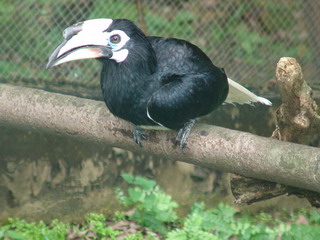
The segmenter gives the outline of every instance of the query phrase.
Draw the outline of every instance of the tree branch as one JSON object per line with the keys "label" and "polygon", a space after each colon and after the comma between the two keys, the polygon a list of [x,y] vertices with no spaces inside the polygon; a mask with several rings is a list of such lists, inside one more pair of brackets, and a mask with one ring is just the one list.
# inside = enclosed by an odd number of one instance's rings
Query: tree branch
{"label": "tree branch", "polygon": [[0,84],[0,125],[4,126],[17,127],[37,131],[44,131],[77,138],[86,141],[94,142],[135,151],[151,153],[159,156],[234,173],[246,176],[275,182],[315,191],[320,193],[320,149],[276,140],[268,138],[256,136],[252,134],[203,124],[196,124],[189,137],[185,151],[181,152],[178,148],[173,148],[176,132],[172,131],[147,131],[148,141],[144,141],[142,148],[135,144],[132,138],[132,125],[113,116],[107,109],[103,102],[85,99],[33,89]]}
{"label": "tree branch", "polygon": [[147,35],[147,27],[145,19],[144,10],[143,4],[141,0],[135,0],[137,11],[137,15],[140,27],[145,34]]}
{"label": "tree branch", "polygon": [[[309,145],[313,139],[319,137],[320,127],[320,118],[317,112],[318,107],[316,103],[312,98],[312,90],[304,80],[301,68],[297,61],[293,58],[283,57],[278,62],[276,70],[276,77],[281,97],[283,104],[277,109],[277,123],[276,130],[273,132],[272,137],[279,140],[292,142]],[[294,194],[300,197],[306,197],[313,206],[320,207],[320,194],[272,182],[258,180],[241,176],[232,175],[231,180],[231,186],[232,192],[236,199],[236,203],[245,203],[249,204],[282,195],[289,194]]]}
{"label": "tree branch", "polygon": [[273,133],[272,137],[283,141],[287,141],[309,145],[312,139],[319,136],[320,128],[320,117],[317,113],[318,107],[312,96],[312,90],[304,80],[301,68],[297,61],[293,58],[284,57],[280,59],[277,65],[276,74],[277,81],[282,101],[282,104],[277,111],[277,125],[276,129]]}

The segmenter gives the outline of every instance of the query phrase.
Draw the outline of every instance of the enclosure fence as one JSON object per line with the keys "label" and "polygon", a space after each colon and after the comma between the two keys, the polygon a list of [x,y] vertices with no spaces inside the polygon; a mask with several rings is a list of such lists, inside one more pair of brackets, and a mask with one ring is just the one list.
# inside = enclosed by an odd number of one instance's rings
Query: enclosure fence
{"label": "enclosure fence", "polygon": [[45,69],[48,58],[53,50],[63,40],[62,33],[63,29],[74,23],[88,19],[97,18],[126,18],[134,21],[148,35],[180,38],[191,42],[200,47],[211,59],[215,65],[225,68],[227,75],[248,87],[253,88],[270,96],[274,87],[275,69],[277,61],[283,56],[295,57],[302,65],[306,78],[315,90],[319,90],[320,61],[318,57],[320,52],[320,1],[308,0],[201,0],[197,1],[187,0],[39,0],[1,0],[0,8],[0,82],[46,88],[69,89],[90,97],[99,86],[100,65],[97,61],[85,60],[68,63],[49,70]]}

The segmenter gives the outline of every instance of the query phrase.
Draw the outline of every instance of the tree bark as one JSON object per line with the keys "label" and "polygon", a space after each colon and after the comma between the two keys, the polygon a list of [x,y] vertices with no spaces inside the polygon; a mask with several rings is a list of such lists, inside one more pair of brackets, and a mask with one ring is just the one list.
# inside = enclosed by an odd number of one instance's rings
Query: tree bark
{"label": "tree bark", "polygon": [[143,4],[141,0],[135,0],[137,11],[137,16],[139,23],[140,27],[146,36],[147,34],[148,36],[147,31],[147,27],[145,19],[144,9]]}
{"label": "tree bark", "polygon": [[304,80],[301,68],[297,61],[293,58],[283,57],[278,61],[276,72],[276,77],[282,101],[282,104],[277,111],[276,118],[277,116],[277,127],[271,136],[279,140],[292,142],[309,145],[312,140],[319,137],[320,129],[320,117],[317,113],[318,107],[312,96],[312,90]]}
{"label": "tree bark", "polygon": [[[276,70],[276,77],[282,101],[282,105],[278,108],[276,116],[277,120],[276,130],[273,132],[272,137],[279,140],[293,142],[308,145],[315,138],[319,138],[320,126],[320,118],[317,113],[318,107],[312,96],[312,90],[304,80],[301,68],[297,61],[293,58],[283,57],[278,62]],[[320,208],[320,194],[272,182],[263,181],[242,176],[237,176],[233,175],[231,178],[231,188],[233,194],[236,199],[235,203],[244,203],[249,204],[260,201],[287,194],[294,194],[300,197],[306,197],[313,206]]]}
{"label": "tree bark", "polygon": [[320,192],[320,149],[258,136],[252,134],[204,124],[196,124],[190,135],[184,153],[174,146],[176,131],[146,131],[147,141],[143,141],[143,147],[137,146],[132,137],[132,124],[112,116],[103,102],[79,98],[71,96],[47,92],[42,90],[0,84],[0,125],[36,131],[45,131],[55,134],[64,135],[80,139],[135,151],[152,153],[159,156],[212,168],[245,176],[271,181],[314,191]]}

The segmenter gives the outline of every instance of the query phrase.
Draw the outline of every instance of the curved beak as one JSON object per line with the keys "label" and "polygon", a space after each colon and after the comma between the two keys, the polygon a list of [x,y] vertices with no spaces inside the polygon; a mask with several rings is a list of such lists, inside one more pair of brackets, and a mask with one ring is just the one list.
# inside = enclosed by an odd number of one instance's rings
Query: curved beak
{"label": "curved beak", "polygon": [[64,40],[53,52],[49,58],[46,68],[50,68],[66,62],[83,59],[100,58],[111,58],[113,54],[109,45],[106,32],[105,32],[112,23],[112,19],[94,19],[78,23],[67,28],[63,31]]}

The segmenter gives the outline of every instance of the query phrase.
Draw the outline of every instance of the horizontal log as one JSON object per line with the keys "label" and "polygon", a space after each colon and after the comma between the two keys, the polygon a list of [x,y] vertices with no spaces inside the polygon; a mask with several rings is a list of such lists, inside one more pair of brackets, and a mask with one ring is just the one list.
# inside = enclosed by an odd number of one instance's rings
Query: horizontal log
{"label": "horizontal log", "polygon": [[160,157],[172,160],[177,160],[237,174],[284,184],[314,191],[320,193],[320,149],[258,136],[249,133],[203,124],[196,124],[189,137],[185,150],[181,152],[179,148],[174,147],[176,132],[172,131],[161,131],[149,130],[145,132],[149,140],[143,142],[143,147],[136,145],[133,139],[131,124],[115,117],[110,113],[103,102],[91,100],[29,88],[0,84],[0,126],[19,128],[36,131],[43,131],[107,145],[134,151],[151,153]]}

